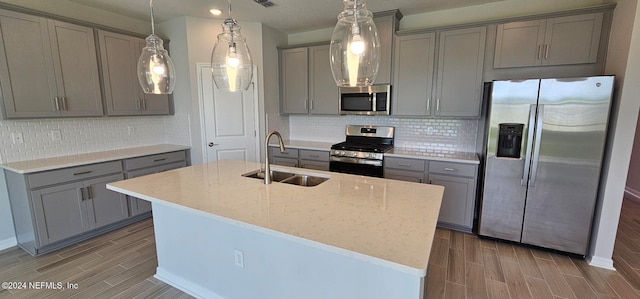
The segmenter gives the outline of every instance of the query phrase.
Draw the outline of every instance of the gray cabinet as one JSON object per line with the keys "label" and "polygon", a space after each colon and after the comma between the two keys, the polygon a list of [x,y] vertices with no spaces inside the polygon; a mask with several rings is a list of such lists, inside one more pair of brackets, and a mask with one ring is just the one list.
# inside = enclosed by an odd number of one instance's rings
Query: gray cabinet
{"label": "gray cabinet", "polygon": [[329,171],[329,158],[330,154],[329,151],[307,150],[299,149],[299,167],[308,169],[312,169],[325,171]]}
{"label": "gray cabinet", "polygon": [[392,107],[392,115],[417,115],[422,116],[427,115],[431,115],[431,103],[435,56],[435,33],[423,33],[419,34],[400,36],[396,38],[395,49]]}
{"label": "gray cabinet", "polygon": [[280,85],[281,107],[282,113],[289,114],[303,114],[308,113],[308,95],[309,91],[308,84],[308,76],[309,72],[308,65],[308,47],[300,47],[302,48],[285,49],[280,51]]}
{"label": "gray cabinet", "polygon": [[436,33],[421,33],[396,37],[395,51],[393,104],[392,115],[418,116],[469,117],[480,116],[480,106],[482,98],[482,80],[486,31],[486,27],[471,28],[443,31]]}
{"label": "gray cabinet", "polygon": [[535,66],[595,63],[597,58],[603,21],[603,13],[587,14],[546,19],[498,24],[497,31],[494,64],[494,68],[524,67]]}
{"label": "gray cabinet", "polygon": [[118,161],[108,162],[40,172],[26,175],[5,171],[18,244],[30,253],[34,255],[53,250],[72,243],[84,236],[127,218],[128,214],[126,199],[123,195],[106,189],[106,184],[124,179],[122,172],[122,163]]}
{"label": "gray cabinet", "polygon": [[330,114],[337,115],[339,112],[338,101],[339,91],[332,74],[329,60],[330,58],[329,45],[312,46],[280,50],[280,74],[281,96],[281,105],[282,113],[289,114]]}
{"label": "gray cabinet", "polygon": [[395,33],[397,31],[402,14],[397,10],[393,10],[389,11],[374,14],[374,22],[378,31],[378,35],[380,42],[380,55],[378,72],[374,81],[373,84],[391,84],[393,64],[392,63],[394,56],[393,56]]}
{"label": "gray cabinet", "polygon": [[6,118],[53,117],[94,116],[103,115],[102,100],[94,35],[94,29],[49,19],[8,11],[0,10],[0,80]]}
{"label": "gray cabinet", "polygon": [[274,146],[270,146],[269,149],[270,160],[271,164],[285,166],[319,170],[325,171],[329,171],[329,151],[300,149],[294,148],[286,148],[285,152],[280,152],[278,147]]}
{"label": "gray cabinet", "polygon": [[439,33],[439,45],[436,84],[436,100],[432,107],[435,116],[475,117],[480,115],[480,111],[482,98],[484,54],[486,35],[486,27],[476,27],[464,29],[443,31]]}
{"label": "gray cabinet", "polygon": [[429,161],[429,167],[428,180],[430,184],[445,186],[445,188],[438,221],[438,226],[470,232],[473,227],[473,221],[475,213],[477,170],[476,165],[436,161]]}
{"label": "gray cabinet", "polygon": [[[135,158],[125,160],[126,179],[162,172],[187,166],[188,163],[186,153],[185,151],[177,151],[179,152],[166,153]],[[129,210],[130,216],[134,216],[146,213],[151,211],[151,203],[145,200],[129,196],[128,195]]]}
{"label": "gray cabinet", "polygon": [[332,74],[330,63],[330,56],[329,45],[322,45],[318,46],[313,46],[308,48],[309,60],[309,114],[331,114],[335,115],[339,114],[339,91]]}
{"label": "gray cabinet", "polygon": [[270,160],[271,164],[278,165],[293,167],[298,167],[299,163],[298,159],[299,155],[299,150],[297,149],[286,148],[285,152],[280,152],[279,148],[270,146],[269,149]]}
{"label": "gray cabinet", "polygon": [[144,46],[144,40],[136,37],[100,30],[98,33],[102,66],[102,71],[105,93],[105,99],[108,115],[113,116],[136,115],[170,115],[169,99],[169,95],[154,95],[144,94],[138,83],[137,74],[137,63],[141,50]]}
{"label": "gray cabinet", "polygon": [[187,150],[178,151],[127,159],[24,174],[4,170],[18,245],[34,256],[58,249],[148,217],[152,214],[147,213],[150,209],[147,202],[129,198],[119,193],[106,189],[106,184],[129,178],[185,166],[188,165]]}
{"label": "gray cabinet", "polygon": [[425,170],[428,169],[428,162],[424,160],[390,157],[385,157],[384,162],[384,178],[421,183],[425,182]]}
{"label": "gray cabinet", "polygon": [[431,161],[419,159],[414,159],[391,157],[385,157],[384,166],[384,178],[420,183],[426,183],[444,186],[445,188],[440,210],[438,222],[438,226],[467,232],[471,232],[473,227],[473,220],[475,212],[477,173],[477,165],[439,161]]}

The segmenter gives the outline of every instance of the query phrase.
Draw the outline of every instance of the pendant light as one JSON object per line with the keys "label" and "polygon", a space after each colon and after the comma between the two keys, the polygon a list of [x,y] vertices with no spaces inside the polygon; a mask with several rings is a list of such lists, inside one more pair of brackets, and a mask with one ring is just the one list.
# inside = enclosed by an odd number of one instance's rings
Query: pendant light
{"label": "pendant light", "polygon": [[344,10],[338,16],[338,21],[333,31],[330,46],[330,62],[333,75],[335,81],[338,86],[345,87],[368,86],[372,84],[378,71],[380,44],[376,27],[371,12],[367,10],[365,0],[343,0],[344,4]]}
{"label": "pendant light", "polygon": [[153,0],[150,0],[151,19],[152,33],[145,39],[146,43],[138,60],[137,69],[138,80],[141,87],[146,94],[169,94],[173,92],[175,85],[175,69],[172,61],[167,52],[164,48],[162,39],[155,35],[155,28],[153,12]]}
{"label": "pendant light", "polygon": [[252,79],[253,71],[251,56],[244,37],[240,34],[240,27],[235,19],[231,18],[231,2],[229,1],[229,16],[224,21],[222,25],[222,32],[217,37],[217,41],[213,49],[211,57],[211,63],[213,79],[217,89],[234,92],[248,89]]}

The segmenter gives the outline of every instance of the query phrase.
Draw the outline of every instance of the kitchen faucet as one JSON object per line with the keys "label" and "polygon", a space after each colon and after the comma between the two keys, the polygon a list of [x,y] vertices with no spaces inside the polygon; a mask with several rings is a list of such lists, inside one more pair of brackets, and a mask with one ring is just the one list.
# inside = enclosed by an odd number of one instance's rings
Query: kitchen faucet
{"label": "kitchen faucet", "polygon": [[267,184],[271,184],[272,180],[271,176],[270,167],[269,157],[268,146],[269,140],[272,135],[276,135],[278,139],[280,148],[280,152],[284,152],[285,148],[282,137],[278,131],[273,130],[266,136],[265,145],[265,162],[264,183]]}

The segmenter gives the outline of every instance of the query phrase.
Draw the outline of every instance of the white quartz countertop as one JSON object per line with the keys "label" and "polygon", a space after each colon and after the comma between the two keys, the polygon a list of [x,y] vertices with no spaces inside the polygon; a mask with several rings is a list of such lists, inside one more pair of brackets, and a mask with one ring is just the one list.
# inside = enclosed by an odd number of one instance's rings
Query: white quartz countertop
{"label": "white quartz countertop", "polygon": [[0,167],[16,173],[24,174],[70,167],[111,161],[136,157],[163,153],[190,149],[190,147],[177,145],[164,144],[160,145],[156,145],[112,150],[72,155],[15,162],[0,164]]}
{"label": "white quartz countertop", "polygon": [[[479,156],[475,153],[463,152],[437,153],[419,149],[395,147],[392,150],[384,154],[386,156],[407,158],[431,160],[463,163],[472,164],[480,164]],[[331,143],[327,142],[303,141],[299,140],[284,140],[285,147],[313,150],[329,151],[332,145],[339,142]],[[273,140],[270,141],[269,146],[278,146],[278,143]]]}
{"label": "white quartz countertop", "polygon": [[154,202],[201,213],[253,229],[342,254],[422,277],[425,276],[444,190],[442,186],[412,183],[385,179],[287,167],[275,165],[271,169],[330,177],[326,182],[314,187],[305,187],[276,182],[266,185],[260,180],[241,176],[260,167],[258,163],[226,160],[183,168],[108,184],[108,189]]}

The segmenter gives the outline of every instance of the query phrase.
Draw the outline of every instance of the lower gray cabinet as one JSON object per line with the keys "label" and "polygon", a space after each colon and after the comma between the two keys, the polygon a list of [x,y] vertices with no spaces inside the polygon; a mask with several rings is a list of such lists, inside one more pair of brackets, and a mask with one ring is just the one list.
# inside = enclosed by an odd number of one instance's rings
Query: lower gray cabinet
{"label": "lower gray cabinet", "polygon": [[41,246],[47,245],[85,232],[89,230],[101,227],[128,218],[126,199],[123,195],[106,189],[106,184],[124,179],[122,174],[111,175],[111,176],[73,183],[59,185],[31,191],[31,198],[34,209],[34,216],[38,233],[38,239]]}
{"label": "lower gray cabinet", "polygon": [[384,178],[420,183],[425,183],[444,186],[445,188],[440,210],[438,222],[438,226],[461,231],[470,232],[472,231],[475,212],[477,171],[477,166],[472,164],[437,161],[391,157],[385,157],[384,172]]}
{"label": "lower gray cabinet", "polygon": [[329,171],[329,151],[288,148],[284,152],[280,152],[279,148],[275,146],[269,146],[270,164],[292,167],[297,167],[325,171]]}
{"label": "lower gray cabinet", "polygon": [[329,171],[329,157],[330,153],[328,151],[308,150],[304,150],[300,149],[299,152],[299,167],[308,169],[312,169],[325,171]]}
{"label": "lower gray cabinet", "polygon": [[[187,166],[188,162],[187,150],[173,152],[71,167],[24,174],[8,170],[4,170],[17,241],[18,245],[32,255],[37,255],[53,251],[151,216],[149,202],[136,199],[132,201],[124,195],[107,189],[105,185],[131,177]],[[141,168],[133,171],[128,171],[133,167]],[[134,203],[130,208],[129,201]]]}
{"label": "lower gray cabinet", "polygon": [[[187,166],[186,156],[183,154],[182,156],[185,160],[164,165],[152,166],[152,167],[140,169],[132,171],[127,171],[126,176],[128,178],[133,178],[152,174],[166,171]],[[149,201],[129,196],[129,211],[132,217],[138,215],[151,211],[151,204]],[[150,156],[151,164],[155,160],[164,159],[159,155]],[[149,166],[151,165],[143,165],[145,164],[139,166],[142,167]],[[183,151],[178,153],[184,153]],[[126,161],[129,162],[130,160]]]}

